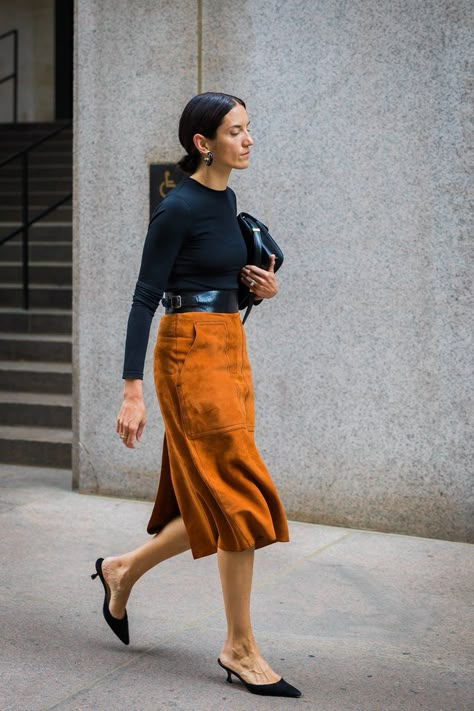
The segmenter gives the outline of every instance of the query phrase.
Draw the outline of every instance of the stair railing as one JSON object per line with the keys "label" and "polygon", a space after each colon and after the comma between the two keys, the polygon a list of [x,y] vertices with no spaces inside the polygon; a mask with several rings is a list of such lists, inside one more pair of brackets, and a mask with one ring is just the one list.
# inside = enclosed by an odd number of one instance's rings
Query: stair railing
{"label": "stair railing", "polygon": [[18,116],[18,30],[14,29],[6,32],[0,35],[0,40],[6,39],[8,36],[13,35],[13,72],[0,79],[0,84],[13,79],[13,121],[17,124]]}
{"label": "stair railing", "polygon": [[72,127],[72,121],[68,123],[53,131],[46,136],[34,142],[24,149],[17,152],[0,163],[0,169],[15,160],[21,159],[22,171],[22,181],[21,225],[17,228],[13,229],[10,233],[0,239],[0,246],[7,242],[21,232],[22,234],[22,277],[23,309],[29,310],[29,230],[32,225],[40,220],[65,203],[72,198],[72,193],[68,194],[43,210],[30,219],[29,214],[29,152],[57,135],[66,129]]}

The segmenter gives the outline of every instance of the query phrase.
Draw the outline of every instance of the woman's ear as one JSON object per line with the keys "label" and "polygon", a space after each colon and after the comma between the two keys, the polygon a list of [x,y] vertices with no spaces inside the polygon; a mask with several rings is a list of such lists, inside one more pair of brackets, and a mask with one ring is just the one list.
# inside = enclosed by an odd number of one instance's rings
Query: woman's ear
{"label": "woman's ear", "polygon": [[193,137],[193,142],[196,148],[199,152],[204,154],[208,152],[210,149],[208,145],[206,137],[201,134],[195,134]]}

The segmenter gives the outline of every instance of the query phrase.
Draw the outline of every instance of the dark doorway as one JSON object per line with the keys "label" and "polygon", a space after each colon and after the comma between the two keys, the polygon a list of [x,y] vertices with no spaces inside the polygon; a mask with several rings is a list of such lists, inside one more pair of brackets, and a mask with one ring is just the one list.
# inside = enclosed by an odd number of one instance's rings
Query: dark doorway
{"label": "dark doorway", "polygon": [[55,6],[55,120],[63,120],[72,119],[73,109],[73,38],[74,4],[73,0],[56,0]]}

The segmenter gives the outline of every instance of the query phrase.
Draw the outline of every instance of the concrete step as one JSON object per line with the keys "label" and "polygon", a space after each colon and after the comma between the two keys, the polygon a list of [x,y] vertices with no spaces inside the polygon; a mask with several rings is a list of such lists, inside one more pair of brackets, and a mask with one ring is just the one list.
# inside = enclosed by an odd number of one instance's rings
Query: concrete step
{"label": "concrete step", "polygon": [[[27,141],[25,135],[3,134],[0,127],[0,146],[2,149],[6,146],[12,146],[17,150],[22,150],[27,147],[33,142],[45,137],[46,133],[41,135]],[[43,149],[50,150],[53,146],[55,150],[62,149],[62,146],[72,148],[73,139],[71,133],[67,134],[64,130],[34,148],[33,150],[38,151]]]}
{"label": "concrete step", "polygon": [[47,335],[49,334],[24,334],[12,332],[0,332],[0,360],[20,360],[35,361],[60,362],[70,363],[72,359],[72,336],[63,334]]}
{"label": "concrete step", "polygon": [[[30,167],[41,165],[58,164],[72,165],[72,150],[56,150],[51,146],[40,151],[41,146],[29,151],[28,162]],[[9,158],[14,156],[19,151],[2,148],[0,144],[0,163]],[[12,164],[18,163],[20,166],[22,163],[22,158],[19,156],[13,159]]]}
{"label": "concrete step", "polygon": [[12,137],[17,138],[29,133],[38,133],[41,135],[47,135],[53,131],[62,128],[63,130],[58,133],[57,136],[64,136],[72,133],[72,126],[67,126],[66,128],[67,121],[61,120],[53,120],[51,121],[29,121],[13,123],[12,121],[6,121],[0,122],[0,134]]}
{"label": "concrete step", "polygon": [[0,127],[0,151],[1,159],[6,158],[19,152],[29,148],[30,157],[36,154],[40,155],[46,153],[62,153],[69,152],[72,156],[73,146],[73,139],[71,133],[62,132],[50,138],[31,149],[32,144],[47,137],[48,132],[43,132],[27,133],[19,135],[14,135],[3,132]]}
{"label": "concrete step", "polygon": [[[27,148],[33,143],[45,138],[51,131],[32,132],[14,135],[10,132],[4,132],[0,127],[0,150],[5,151],[11,149],[10,152],[14,153]],[[71,131],[65,130],[48,139],[33,149],[35,151],[40,151],[41,149],[52,150],[50,149],[61,150],[64,146],[68,146],[72,152],[73,138]]]}
{"label": "concrete step", "polygon": [[53,428],[33,426],[25,427],[0,426],[0,462],[8,464],[18,464],[34,466],[70,468],[72,464],[72,430],[64,428]]}
{"label": "concrete step", "polygon": [[[48,222],[72,222],[72,206],[66,202],[47,215]],[[22,216],[22,212],[21,205],[11,205],[9,206],[0,206],[0,223],[14,221],[12,222],[20,223]],[[43,205],[30,204],[29,209],[29,218],[32,219],[39,215],[42,211],[48,207],[47,203]]]}
{"label": "concrete step", "polygon": [[[38,285],[32,284],[29,289],[30,305],[31,308],[47,308],[68,309],[72,308],[72,286],[54,285],[49,284],[43,285]],[[0,285],[0,303],[4,307],[12,307],[21,308],[23,305],[23,288],[21,283],[16,284]]]}
{"label": "concrete step", "polygon": [[34,159],[44,159],[48,156],[52,156],[54,160],[62,156],[67,156],[72,157],[73,151],[73,143],[71,139],[63,139],[59,136],[48,140],[33,148],[31,148],[32,143],[44,137],[35,137],[28,140],[24,139],[18,140],[11,140],[0,137],[0,162],[11,158],[19,162],[23,160],[21,154],[28,148],[28,159],[30,163]]}
{"label": "concrete step", "polygon": [[68,429],[72,428],[72,394],[58,394],[0,391],[0,425],[30,427],[40,424],[44,427],[56,427]]}
{"label": "concrete step", "polygon": [[[51,163],[47,165],[39,164],[31,164],[29,171],[29,177],[33,179],[39,179],[40,177],[53,178],[63,178],[71,180],[72,176],[72,164]],[[22,173],[21,163],[17,160],[3,166],[1,169],[3,176],[10,177],[18,176],[21,177]]]}
{"label": "concrete step", "polygon": [[[72,225],[70,220],[63,223],[55,222],[49,222],[49,216],[37,223],[30,228],[28,239],[30,243],[37,242],[52,242],[56,241],[63,242],[72,242]],[[0,239],[8,234],[15,228],[20,226],[20,222],[16,221],[4,222],[0,222]],[[22,238],[21,233],[8,242],[8,244],[21,244]]]}
{"label": "concrete step", "polygon": [[[20,138],[24,136],[33,137],[37,139],[47,135],[53,131],[62,127],[65,122],[48,121],[50,122],[21,122],[17,123],[9,122],[0,122],[0,138]],[[57,136],[68,136],[72,135],[72,127],[70,126],[58,133]]]}
{"label": "concrete step", "polygon": [[[44,151],[49,152],[52,148],[56,151],[68,150],[72,153],[72,147],[73,143],[71,135],[65,137],[63,133],[59,133],[54,137],[49,139],[32,150],[39,152]],[[4,151],[9,150],[11,153],[15,153],[28,147],[34,141],[32,140],[27,141],[24,137],[12,135],[2,135],[0,131],[0,151]],[[38,141],[38,138],[33,139]]]}
{"label": "concrete step", "polygon": [[47,363],[35,361],[19,361],[1,360],[0,365],[0,389],[5,391],[60,394],[72,394],[72,365],[68,363],[55,362]]}
{"label": "concrete step", "polygon": [[[67,262],[59,262],[29,262],[29,279],[31,284],[48,284],[65,285],[72,284],[72,264]],[[2,260],[0,263],[0,283],[3,285],[20,282],[22,278],[22,264],[19,262],[7,262]],[[0,253],[0,258],[2,257],[2,253]]]}
{"label": "concrete step", "polygon": [[[56,242],[52,241],[39,243],[29,241],[29,258],[31,263],[36,262],[53,262],[55,261],[72,263],[72,242]],[[3,245],[0,250],[0,258],[4,263],[11,262],[22,262],[22,243],[20,239],[14,238]]]}
{"label": "concrete step", "polygon": [[[46,135],[56,129],[67,124],[68,121],[57,120],[59,121],[27,121],[14,123],[10,121],[0,122],[0,133],[8,135],[22,135],[30,132],[42,135]],[[64,135],[72,132],[72,127],[67,127],[58,135]]]}
{"label": "concrete step", "polygon": [[[31,193],[42,190],[51,191],[72,192],[72,178],[53,178],[44,177],[40,178],[30,178],[29,183],[29,189]],[[0,193],[7,191],[14,191],[20,194],[22,187],[22,180],[21,175],[16,175],[4,176],[2,170],[0,170]]]}
{"label": "concrete step", "polygon": [[[37,190],[30,189],[29,192],[30,204],[50,205],[59,200],[72,191],[61,187],[61,188],[57,190],[35,189]],[[4,189],[0,186],[0,207],[11,206],[20,206],[22,203],[22,194],[21,187],[15,188],[11,185],[8,190]]]}
{"label": "concrete step", "polygon": [[6,332],[42,334],[63,334],[70,335],[72,332],[72,311],[69,309],[38,309],[32,308],[27,311],[21,308],[14,308],[0,307],[0,331]]}

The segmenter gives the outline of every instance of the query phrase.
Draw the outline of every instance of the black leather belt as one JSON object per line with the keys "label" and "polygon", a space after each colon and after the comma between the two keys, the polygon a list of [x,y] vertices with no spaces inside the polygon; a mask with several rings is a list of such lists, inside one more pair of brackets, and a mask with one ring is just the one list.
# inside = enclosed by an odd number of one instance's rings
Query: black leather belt
{"label": "black leather belt", "polygon": [[235,312],[239,311],[238,298],[238,289],[232,290],[187,291],[178,292],[165,292],[161,302],[165,308],[165,313],[176,313],[188,311],[194,311]]}

